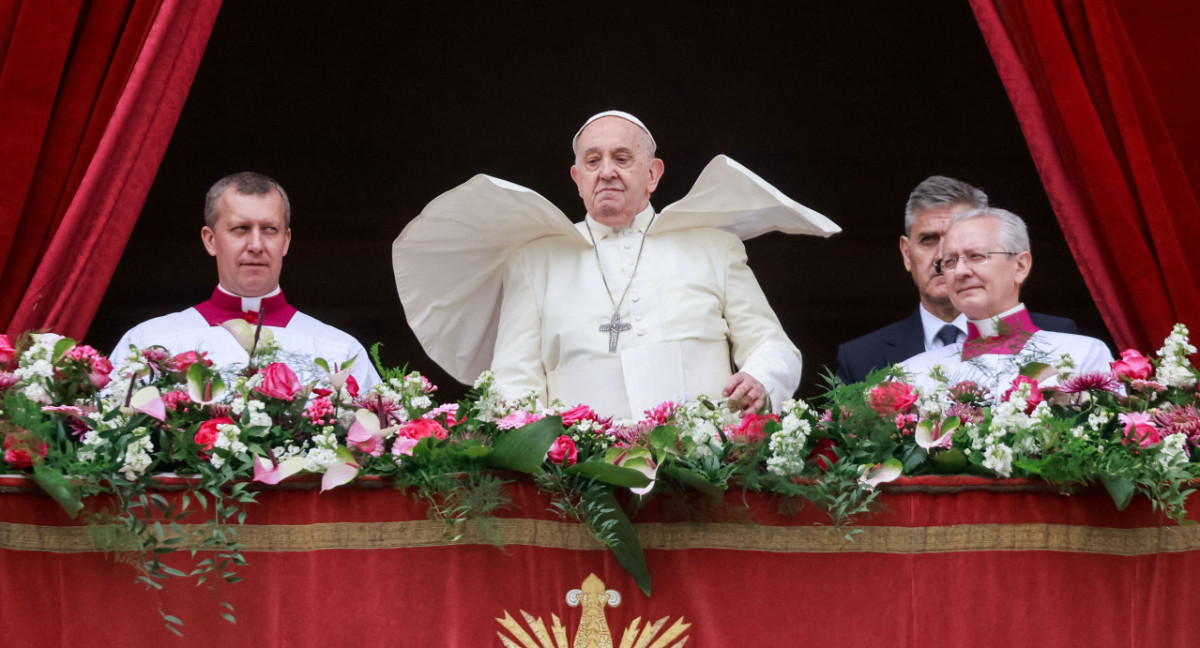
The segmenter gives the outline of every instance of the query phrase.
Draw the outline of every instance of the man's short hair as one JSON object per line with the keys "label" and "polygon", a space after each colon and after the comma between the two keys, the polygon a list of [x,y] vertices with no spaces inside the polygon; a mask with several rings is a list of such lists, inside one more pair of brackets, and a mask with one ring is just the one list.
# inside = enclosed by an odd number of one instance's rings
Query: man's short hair
{"label": "man's short hair", "polygon": [[906,237],[910,235],[918,211],[950,206],[956,204],[966,204],[972,209],[980,209],[988,207],[988,197],[982,190],[965,182],[945,176],[935,175],[924,180],[911,192],[905,210],[905,220],[904,229]]}
{"label": "man's short hair", "polygon": [[273,191],[277,191],[282,200],[284,206],[285,228],[290,228],[290,221],[291,213],[290,202],[287,194],[280,184],[269,177],[255,172],[240,172],[225,177],[217,181],[208,191],[206,195],[204,211],[205,223],[209,228],[215,228],[218,219],[217,206],[220,197],[229,187],[234,187],[236,192],[242,195],[266,195]]}
{"label": "man's short hair", "polygon": [[999,219],[1001,223],[998,245],[1004,250],[996,250],[1014,254],[1030,251],[1030,242],[1027,227],[1022,218],[1012,212],[998,208],[985,207],[981,209],[974,209],[957,214],[950,220],[949,227],[961,221],[985,217],[993,217]]}

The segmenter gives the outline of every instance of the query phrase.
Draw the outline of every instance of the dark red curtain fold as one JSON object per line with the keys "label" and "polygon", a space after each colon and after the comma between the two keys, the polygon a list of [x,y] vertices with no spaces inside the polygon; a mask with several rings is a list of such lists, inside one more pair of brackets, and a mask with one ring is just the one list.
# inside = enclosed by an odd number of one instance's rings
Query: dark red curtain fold
{"label": "dark red curtain fold", "polygon": [[219,8],[219,0],[117,0],[110,2],[54,0],[46,2],[5,2],[0,5],[0,85],[0,146],[5,152],[0,167],[0,316],[10,336],[27,329],[50,329],[76,338],[84,336],[135,222],[172,131]]}
{"label": "dark red curtain fold", "polygon": [[[1195,20],[1171,20],[1168,11],[1151,21],[1141,21],[1147,5],[1130,3],[1119,10],[1114,0],[971,0],[972,7],[1018,118],[1065,237],[1114,340],[1121,348],[1156,349],[1175,321],[1200,332],[1200,260],[1188,251],[1200,248],[1200,206],[1175,143],[1193,141],[1194,120],[1165,123],[1159,105],[1159,91],[1144,72],[1142,56],[1159,63],[1163,54],[1144,40],[1132,41],[1120,10],[1139,17],[1135,23],[1139,37],[1152,24],[1156,38],[1183,44],[1171,54],[1183,62],[1200,53],[1194,39]],[[1182,95],[1174,88],[1164,95],[1177,111],[1179,101],[1200,109],[1200,87]],[[1178,75],[1158,78],[1159,88],[1177,82]]]}

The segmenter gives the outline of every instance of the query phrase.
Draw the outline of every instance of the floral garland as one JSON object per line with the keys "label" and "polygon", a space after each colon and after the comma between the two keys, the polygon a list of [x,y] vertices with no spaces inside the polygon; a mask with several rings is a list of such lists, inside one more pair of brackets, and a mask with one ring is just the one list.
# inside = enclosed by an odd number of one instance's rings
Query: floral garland
{"label": "floral garland", "polygon": [[[783,495],[785,502],[810,502],[828,511],[834,524],[844,527],[873,503],[877,485],[903,475],[967,472],[1001,477],[1033,476],[1066,486],[1100,482],[1122,509],[1140,492],[1172,519],[1183,522],[1187,495],[1200,468],[1193,459],[1200,443],[1197,378],[1186,328],[1177,324],[1154,360],[1127,349],[1107,373],[1075,373],[1070,357],[1057,358],[1053,366],[1031,361],[1005,392],[994,395],[973,382],[951,384],[934,368],[931,389],[919,390],[896,366],[874,372],[865,383],[842,385],[834,379],[819,406],[789,399],[777,414],[733,414],[722,399],[660,404],[634,423],[601,418],[586,405],[540,407],[532,397],[509,402],[499,395],[486,371],[462,402],[438,404],[435,386],[418,373],[380,367],[381,383],[361,390],[350,373],[351,364],[286,356],[265,329],[230,328],[250,353],[251,362],[243,371],[223,373],[201,353],[170,354],[160,347],[132,349],[117,367],[95,349],[51,333],[23,334],[14,343],[0,334],[0,437],[4,441],[0,471],[27,474],[67,510],[111,532],[95,534],[102,544],[133,554],[142,581],[155,588],[171,577],[237,581],[242,559],[234,527],[245,519],[244,505],[255,500],[252,482],[274,484],[300,473],[320,474],[322,491],[345,484],[362,475],[386,476],[429,503],[432,517],[445,521],[450,538],[470,522],[499,544],[504,540],[490,525],[490,513],[505,504],[503,470],[527,473],[552,497],[555,511],[586,523],[648,594],[651,584],[635,531],[616,494],[626,488],[639,498],[683,488],[718,496],[733,487]],[[182,523],[203,510],[200,548],[214,552],[185,572],[159,561],[174,548],[188,548]],[[152,489],[155,473],[198,475],[176,509]],[[116,506],[92,505],[100,494],[114,496]],[[162,612],[168,628],[176,632],[183,621]],[[1057,386],[1045,387],[1049,373],[1057,373]]]}

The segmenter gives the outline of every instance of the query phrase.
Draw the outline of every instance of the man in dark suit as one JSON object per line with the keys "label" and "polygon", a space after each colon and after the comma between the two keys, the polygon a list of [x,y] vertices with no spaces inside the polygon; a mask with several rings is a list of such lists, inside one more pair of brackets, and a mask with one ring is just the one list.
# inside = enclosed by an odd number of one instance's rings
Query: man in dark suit
{"label": "man in dark suit", "polygon": [[[911,274],[920,296],[920,303],[912,315],[845,343],[838,347],[836,375],[845,383],[864,381],[872,370],[901,362],[919,353],[964,340],[967,332],[966,318],[950,302],[945,278],[934,270],[934,262],[938,256],[941,239],[950,219],[959,212],[988,207],[987,194],[970,184],[943,176],[931,176],[918,185],[910,195],[905,212],[905,234],[900,237],[899,246],[906,270]],[[1031,313],[1035,326],[1049,331],[1077,333],[1077,327],[1071,319]]]}

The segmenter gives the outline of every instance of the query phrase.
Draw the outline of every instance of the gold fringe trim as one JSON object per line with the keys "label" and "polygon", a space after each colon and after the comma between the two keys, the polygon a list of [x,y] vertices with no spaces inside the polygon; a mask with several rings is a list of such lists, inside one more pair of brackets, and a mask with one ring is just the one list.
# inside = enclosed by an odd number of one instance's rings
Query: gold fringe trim
{"label": "gold fringe trim", "polygon": [[[880,553],[917,554],[974,551],[1058,551],[1130,556],[1200,550],[1200,525],[1151,527],[1126,529],[1038,523],[1024,524],[982,524],[924,527],[862,526],[853,543],[832,527],[802,526],[787,527],[726,524],[645,523],[636,525],[644,550],[712,549],[785,553]],[[326,523],[302,525],[243,525],[236,530],[244,552],[292,552],[343,549],[387,549],[450,546],[457,544],[492,544],[468,526],[459,540],[453,541],[444,524],[424,520],[370,523]],[[0,523],[0,549],[60,553],[81,553],[98,551],[89,538],[101,530],[80,526],[53,526]],[[603,550],[582,525],[572,522],[529,519],[498,519],[495,525],[507,544],[575,550]],[[185,524],[185,533],[196,533],[199,528]]]}

